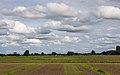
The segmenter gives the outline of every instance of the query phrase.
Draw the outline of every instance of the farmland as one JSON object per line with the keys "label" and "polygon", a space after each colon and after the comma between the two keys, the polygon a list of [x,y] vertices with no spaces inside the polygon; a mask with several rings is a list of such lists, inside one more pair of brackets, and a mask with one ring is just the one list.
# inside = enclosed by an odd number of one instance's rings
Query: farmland
{"label": "farmland", "polygon": [[109,55],[111,56],[95,55],[91,56],[87,55],[89,56],[6,56],[0,57],[0,63],[120,63],[120,56],[113,56]]}
{"label": "farmland", "polygon": [[0,75],[119,75],[120,73],[120,56],[99,56],[95,55],[97,56],[6,56],[0,57]]}

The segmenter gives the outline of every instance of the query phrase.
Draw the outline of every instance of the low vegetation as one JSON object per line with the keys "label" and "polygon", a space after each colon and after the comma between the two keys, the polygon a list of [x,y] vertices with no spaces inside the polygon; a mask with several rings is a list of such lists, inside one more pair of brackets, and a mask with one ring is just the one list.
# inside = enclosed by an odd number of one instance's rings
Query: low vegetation
{"label": "low vegetation", "polygon": [[76,66],[69,64],[64,64],[64,67],[65,75],[82,75],[78,68]]}
{"label": "low vegetation", "polygon": [[103,55],[97,55],[99,56],[95,55],[91,55],[93,56],[4,56],[0,57],[0,63],[120,63],[120,56],[111,56],[107,55],[109,56]]}

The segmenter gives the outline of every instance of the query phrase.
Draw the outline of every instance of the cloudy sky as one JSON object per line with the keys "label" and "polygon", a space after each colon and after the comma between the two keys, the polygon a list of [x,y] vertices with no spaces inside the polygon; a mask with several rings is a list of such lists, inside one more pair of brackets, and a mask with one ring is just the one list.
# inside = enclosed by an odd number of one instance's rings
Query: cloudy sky
{"label": "cloudy sky", "polygon": [[22,53],[27,49],[29,49],[31,53],[34,52],[41,52],[50,53],[53,51],[55,51],[59,53],[65,53],[68,51],[73,51],[83,53],[90,52],[91,50],[95,50],[96,52],[100,52],[105,51],[109,49],[114,49],[116,45],[120,45],[120,0],[0,0],[0,53],[10,53],[17,52]]}

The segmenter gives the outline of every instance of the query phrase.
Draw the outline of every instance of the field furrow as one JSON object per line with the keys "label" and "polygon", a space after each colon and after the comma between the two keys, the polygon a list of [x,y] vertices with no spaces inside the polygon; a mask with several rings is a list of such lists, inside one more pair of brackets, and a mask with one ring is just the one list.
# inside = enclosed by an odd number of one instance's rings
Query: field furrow
{"label": "field furrow", "polygon": [[[28,68],[29,68],[33,65],[29,64],[11,64],[7,65],[9,64],[4,64],[4,68],[3,69],[1,68],[0,72],[1,70],[1,74],[0,75],[13,75],[13,74],[27,69]],[[9,65],[10,65],[10,66],[9,67]],[[11,66],[12,65],[14,66]]]}
{"label": "field furrow", "polygon": [[83,66],[93,71],[102,75],[112,75],[110,73],[100,68],[92,66],[89,64],[80,64]]}
{"label": "field furrow", "polygon": [[120,64],[92,64],[93,67],[99,68],[103,70],[108,71],[110,73],[112,74],[110,75],[120,75]]}
{"label": "field furrow", "polygon": [[112,56],[106,55],[108,56],[101,56],[103,55],[97,56],[98,55],[93,56],[87,55],[89,56],[12,56],[0,57],[0,75],[120,75],[120,60],[120,56]]}
{"label": "field furrow", "polygon": [[82,75],[101,75],[101,74],[94,71],[88,68],[81,66],[83,65],[77,64],[76,65],[77,69],[78,68]]}
{"label": "field furrow", "polygon": [[42,65],[35,67],[31,69],[27,70],[14,74],[15,75],[64,75],[64,72],[63,65],[59,64],[42,64]]}
{"label": "field furrow", "polygon": [[23,65],[25,64],[11,64],[7,63],[9,64],[0,64],[0,74],[1,74],[13,71],[14,70],[24,67],[30,64]]}

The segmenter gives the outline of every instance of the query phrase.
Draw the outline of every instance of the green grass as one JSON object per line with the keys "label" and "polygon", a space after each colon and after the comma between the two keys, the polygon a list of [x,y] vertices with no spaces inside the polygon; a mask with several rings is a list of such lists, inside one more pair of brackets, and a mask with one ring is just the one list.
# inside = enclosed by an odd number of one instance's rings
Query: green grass
{"label": "green grass", "polygon": [[80,55],[82,56],[6,56],[0,57],[0,63],[120,63],[120,56],[104,56],[102,55],[98,56],[100,55],[91,56],[87,55],[89,56],[84,56]]}
{"label": "green grass", "polygon": [[64,64],[64,67],[65,75],[81,75],[80,71],[79,70],[76,66],[67,64]]}

